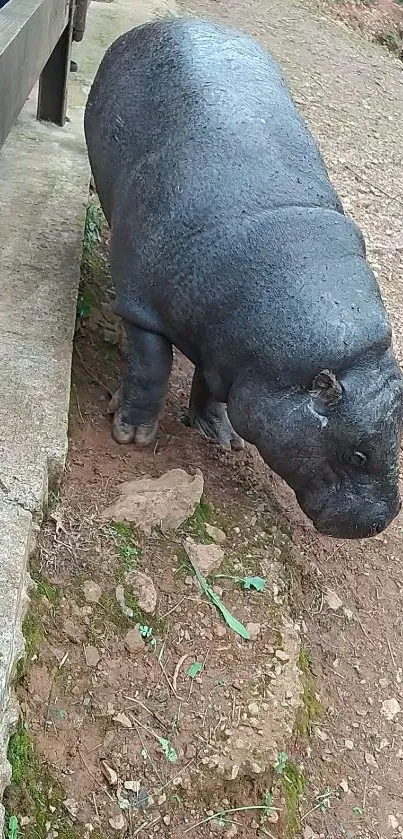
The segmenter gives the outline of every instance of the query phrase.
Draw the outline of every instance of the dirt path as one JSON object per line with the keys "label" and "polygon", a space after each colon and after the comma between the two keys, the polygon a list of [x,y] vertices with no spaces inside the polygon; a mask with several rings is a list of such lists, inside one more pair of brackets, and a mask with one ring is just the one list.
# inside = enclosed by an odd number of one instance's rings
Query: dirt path
{"label": "dirt path", "polygon": [[[306,756],[306,771],[318,794],[330,790],[327,809],[318,808],[305,821],[316,833],[334,839],[345,837],[396,837],[403,834],[403,717],[397,713],[392,722],[385,717],[384,700],[396,699],[403,709],[402,677],[403,659],[402,606],[403,537],[401,516],[386,535],[370,543],[352,546],[320,538],[305,526],[290,499],[285,509],[295,522],[294,539],[302,548],[310,575],[302,602],[309,640],[319,677],[320,693],[328,713]],[[398,357],[403,359],[403,230],[402,226],[403,178],[401,137],[403,129],[403,65],[341,28],[311,16],[303,4],[293,6],[283,2],[224,3],[212,1],[191,4],[191,10],[239,26],[258,36],[282,64],[298,103],[320,143],[328,168],[345,206],[362,227],[393,323]],[[332,611],[323,600],[324,585],[336,591],[348,611]]]}
{"label": "dirt path", "polygon": [[[250,453],[225,456],[184,427],[180,419],[185,408],[190,372],[188,364],[177,358],[158,449],[150,452],[119,448],[110,438],[106,389],[114,389],[120,361],[100,313],[110,284],[102,250],[85,262],[72,400],[71,448],[65,484],[42,535],[41,552],[33,570],[41,585],[29,629],[30,667],[18,691],[40,760],[45,758],[65,791],[55,796],[46,788],[51,811],[26,804],[26,838],[71,839],[59,806],[64,794],[78,819],[78,836],[164,836],[201,839],[212,834],[313,839],[391,839],[403,835],[403,744],[402,517],[384,535],[368,543],[343,544],[319,537],[301,516],[290,492]],[[399,357],[403,360],[402,205],[403,65],[343,29],[312,16],[305,6],[278,2],[223,3],[209,0],[186,5],[190,12],[227,21],[258,36],[282,63],[301,109],[318,138],[333,179],[346,206],[363,228],[394,324]],[[156,476],[178,465],[188,471],[198,466],[205,476],[205,503],[175,541],[156,534],[145,540],[138,532],[101,523],[100,512],[116,496],[121,481],[144,475]],[[216,580],[216,594],[259,633],[248,653],[195,588],[183,550],[185,536],[210,543],[206,523],[226,531],[224,574],[228,577],[262,574],[269,596],[242,591],[234,580]],[[153,618],[136,613],[144,635],[124,641],[133,621],[121,612],[115,596],[117,584],[126,586],[138,568],[152,577],[157,588],[158,606]],[[117,806],[116,784],[101,760],[130,786],[120,791],[120,798],[154,794],[145,827]],[[257,736],[268,772],[249,766],[249,775],[230,778]],[[21,788],[33,799],[32,787],[20,783],[8,799],[8,810],[25,816]],[[215,812],[255,805],[266,809],[240,812],[197,825]],[[229,742],[231,762],[219,776],[215,773]],[[300,687],[296,663],[302,672],[303,717],[295,706]],[[203,666],[193,683],[186,670],[193,660]],[[291,522],[294,551],[286,535]],[[300,621],[305,638],[300,648]]]}

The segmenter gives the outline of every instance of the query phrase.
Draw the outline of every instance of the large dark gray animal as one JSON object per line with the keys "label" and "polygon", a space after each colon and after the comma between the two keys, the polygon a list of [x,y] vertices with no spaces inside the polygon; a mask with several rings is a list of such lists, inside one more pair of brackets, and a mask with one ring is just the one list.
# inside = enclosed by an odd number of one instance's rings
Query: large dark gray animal
{"label": "large dark gray animal", "polygon": [[178,19],[144,25],[120,37],[106,53],[91,89],[84,121],[90,161],[99,197],[111,230],[111,270],[116,289],[116,310],[126,325],[129,357],[122,387],[111,402],[115,440],[147,444],[155,436],[170,376],[173,344],[196,365],[190,401],[191,425],[226,447],[240,447],[243,439],[255,444],[265,461],[294,489],[299,504],[320,532],[344,538],[362,538],[381,532],[399,511],[398,466],[402,417],[402,378],[391,349],[391,329],[374,276],[367,262],[363,238],[358,228],[344,213],[315,143],[297,111],[275,62],[251,37],[203,21]]}

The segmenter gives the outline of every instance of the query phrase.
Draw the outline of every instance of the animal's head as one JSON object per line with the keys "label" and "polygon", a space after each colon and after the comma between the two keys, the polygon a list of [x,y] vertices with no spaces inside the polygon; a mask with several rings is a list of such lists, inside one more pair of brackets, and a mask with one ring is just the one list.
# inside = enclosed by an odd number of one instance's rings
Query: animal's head
{"label": "animal's head", "polygon": [[336,374],[329,370],[318,371],[308,387],[290,388],[263,391],[262,385],[255,380],[234,393],[228,404],[230,418],[237,431],[256,445],[264,459],[294,490],[300,506],[319,532],[339,538],[365,538],[382,532],[398,513],[401,505],[398,483],[400,445],[403,415],[403,379],[392,354],[389,350],[381,359],[358,363],[349,370]]}

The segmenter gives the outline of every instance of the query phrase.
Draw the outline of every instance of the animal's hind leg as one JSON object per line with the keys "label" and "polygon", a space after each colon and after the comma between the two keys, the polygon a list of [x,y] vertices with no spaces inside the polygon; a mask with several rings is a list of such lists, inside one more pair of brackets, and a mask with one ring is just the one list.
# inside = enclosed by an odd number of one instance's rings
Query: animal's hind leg
{"label": "animal's hind leg", "polygon": [[210,392],[202,371],[196,367],[193,379],[189,407],[189,424],[206,437],[213,440],[226,450],[241,450],[244,446],[244,442],[234,430],[228,418],[226,405],[214,399]]}
{"label": "animal's hind leg", "polygon": [[127,341],[127,361],[122,383],[110,402],[108,412],[114,415],[112,433],[115,440],[121,444],[133,442],[144,446],[152,442],[156,435],[160,418],[163,412],[167,388],[172,365],[172,346],[163,336],[149,332],[125,322]]}

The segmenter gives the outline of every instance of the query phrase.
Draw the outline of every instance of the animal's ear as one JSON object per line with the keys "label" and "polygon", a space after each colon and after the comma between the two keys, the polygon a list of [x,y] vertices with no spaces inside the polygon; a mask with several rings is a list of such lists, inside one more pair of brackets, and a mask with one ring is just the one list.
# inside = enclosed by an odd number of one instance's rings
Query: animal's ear
{"label": "animal's ear", "polygon": [[316,398],[321,399],[324,404],[330,407],[338,403],[342,396],[342,387],[335,374],[328,370],[323,370],[316,375],[312,383],[310,390],[310,394]]}

